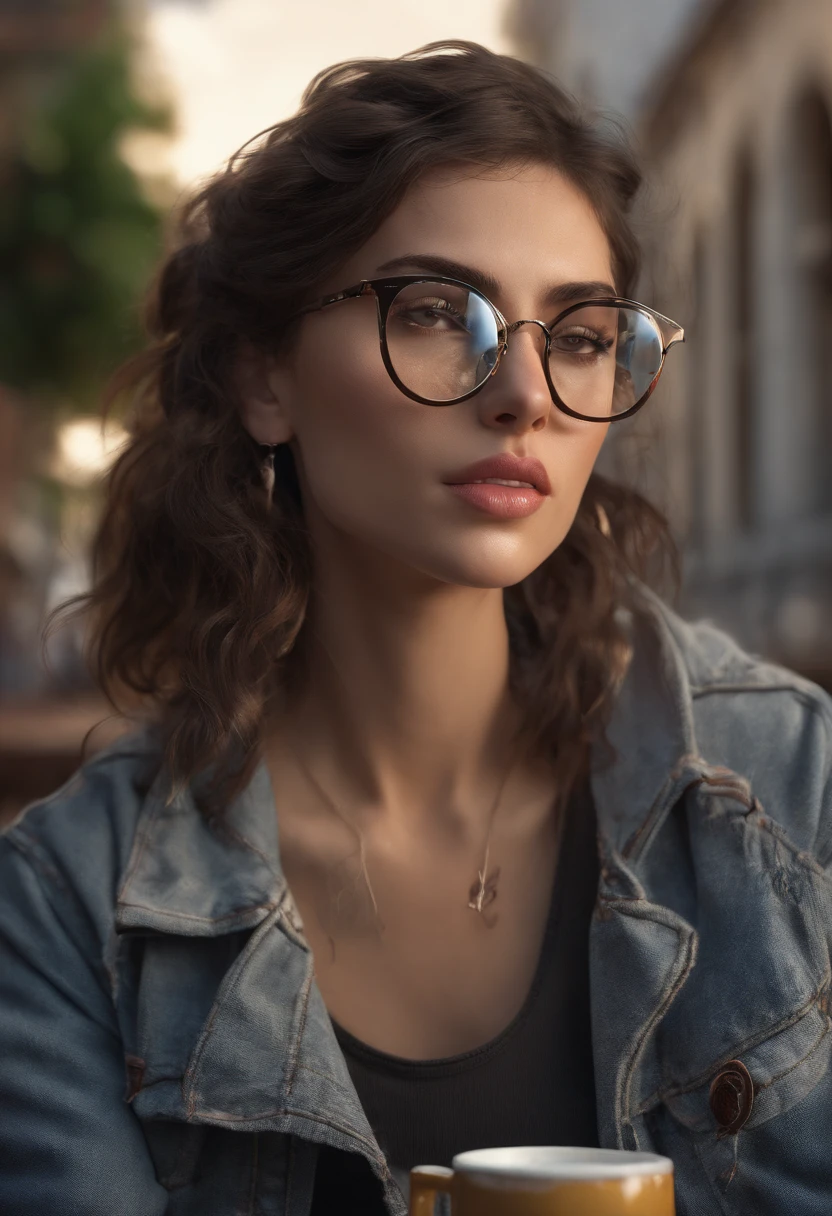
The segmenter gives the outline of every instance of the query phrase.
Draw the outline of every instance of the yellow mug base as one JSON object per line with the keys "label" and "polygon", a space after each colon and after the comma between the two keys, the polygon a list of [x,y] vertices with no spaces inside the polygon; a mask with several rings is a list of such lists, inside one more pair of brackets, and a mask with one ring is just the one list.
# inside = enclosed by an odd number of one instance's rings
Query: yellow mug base
{"label": "yellow mug base", "polygon": [[523,1189],[523,1184],[516,1181],[508,1187],[485,1185],[461,1173],[455,1176],[452,1187],[454,1216],[547,1216],[675,1216],[673,1175],[639,1176],[610,1180],[567,1181],[546,1185],[546,1189]]}
{"label": "yellow mug base", "polygon": [[570,1180],[531,1180],[516,1176],[492,1176],[487,1179],[445,1167],[420,1166],[411,1171],[410,1216],[433,1216],[435,1194],[442,1192],[452,1196],[452,1216],[675,1216],[674,1181],[672,1173],[632,1175],[618,1178]]}

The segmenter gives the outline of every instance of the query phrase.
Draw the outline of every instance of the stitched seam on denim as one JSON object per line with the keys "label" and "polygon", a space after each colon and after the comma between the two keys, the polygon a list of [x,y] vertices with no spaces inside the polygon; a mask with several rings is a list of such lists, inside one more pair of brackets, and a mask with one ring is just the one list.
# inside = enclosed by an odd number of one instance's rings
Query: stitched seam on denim
{"label": "stitched seam on denim", "polygon": [[177,1075],[157,1077],[154,1081],[144,1084],[143,1082],[141,1092],[145,1093],[159,1085],[175,1083],[181,1083],[183,1080],[182,1074]]}
{"label": "stitched seam on denim", "polygon": [[[756,814],[754,824],[761,831],[765,831],[779,844],[792,854],[793,859],[816,877],[832,887],[832,875],[809,853],[798,846],[780,824],[769,816],[758,799],[754,797],[752,808],[747,812],[733,812],[734,817],[748,822],[750,816]],[[731,817],[732,812],[728,810],[724,812],[725,819]]]}
{"label": "stitched seam on denim", "polygon": [[707,695],[723,693],[750,693],[789,692],[807,708],[810,709],[824,719],[828,728],[832,730],[832,715],[824,700],[808,690],[786,682],[766,685],[748,684],[714,685],[701,685],[691,688],[691,694],[694,699]]}
{"label": "stitched seam on denim", "polygon": [[268,857],[258,848],[248,840],[248,838],[231,825],[227,823],[223,825],[223,832],[232,837],[244,847],[261,859],[266,866],[272,876],[277,879],[279,876]]}
{"label": "stitched seam on denim", "polygon": [[280,910],[280,928],[289,939],[306,953],[310,953],[310,948],[303,935],[302,930],[297,928],[293,922],[291,912],[286,910],[288,905],[294,905],[294,901],[286,881],[279,892],[275,905]]}
{"label": "stitched seam on denim", "polygon": [[817,1050],[829,1032],[831,1026],[827,1025],[822,1030],[820,1034],[805,1055],[780,1073],[774,1076],[768,1081],[760,1085],[755,1085],[756,1092],[762,1092],[788,1075],[807,1061]]}
{"label": "stitched seam on denim", "polygon": [[[664,995],[652,1017],[644,1026],[635,1051],[631,1057],[626,1086],[628,1097],[636,1067],[648,1038],[662,1019],[689,975],[695,962],[697,950],[697,938],[693,932],[688,935],[687,941],[682,941],[682,932],[677,930],[682,957],[678,975],[666,990]],[[628,1121],[632,1118],[628,1112]]]}
{"label": "stitched seam on denim", "polygon": [[724,781],[721,783],[717,781],[711,782],[703,780],[703,784],[707,785],[707,793],[715,798],[737,802],[743,809],[744,815],[760,807],[755,796],[750,794],[750,785]]}
{"label": "stitched seam on denim", "polygon": [[[753,1082],[755,1094],[761,1093],[784,1078],[807,1061],[817,1050],[820,1046],[832,1027],[832,1023],[824,1027],[816,1040],[804,1055],[764,1083]],[[643,1115],[663,1100],[659,1095],[654,1094],[637,1110],[636,1115]],[[730,1057],[726,1057],[720,1065],[716,1065],[709,1071],[708,1076],[713,1072],[717,1071],[731,1058],[738,1058],[746,1048],[741,1048]],[[702,1088],[706,1081],[701,1085],[690,1090],[680,1091],[683,1093],[696,1092],[696,1088]],[[672,1097],[680,1095],[668,1091],[663,1097]]]}
{"label": "stitched seam on denim", "polygon": [[212,1118],[210,1122],[219,1125],[223,1123],[250,1123],[268,1119],[281,1118],[288,1116],[305,1120],[331,1128],[344,1134],[349,1138],[367,1146],[371,1151],[374,1159],[384,1164],[385,1169],[387,1169],[386,1161],[383,1156],[379,1157],[376,1145],[349,1126],[341,1123],[331,1118],[319,1116],[308,1111],[303,1111],[288,1107],[283,1107],[242,1115],[219,1111],[212,1112]]}
{"label": "stitched seam on denim", "polygon": [[716,683],[691,684],[691,693],[695,696],[707,695],[724,692],[732,693],[741,692],[786,692],[806,695],[805,691],[790,683],[780,681],[776,683],[764,684],[753,682]]}
{"label": "stitched seam on denim", "polygon": [[[643,820],[626,841],[621,851],[622,858],[629,861],[637,861],[664,825],[668,816],[683,799],[690,789],[705,784],[715,792],[725,789],[727,796],[736,797],[747,807],[751,804],[741,796],[746,787],[750,788],[749,783],[738,774],[711,764],[703,757],[694,753],[687,753],[680,757]],[[712,777],[708,772],[690,773],[691,768],[703,766],[716,772]],[[670,792],[676,782],[680,785],[674,797],[670,798]],[[724,778],[736,775],[737,781],[727,782]],[[724,772],[723,785],[719,785],[720,773]],[[682,785],[681,781],[686,775],[688,779]]]}
{"label": "stitched seam on denim", "polygon": [[[629,1097],[636,1070],[647,1041],[673,1001],[686,980],[695,963],[697,951],[697,937],[695,931],[690,930],[686,933],[683,926],[667,924],[677,934],[677,956],[675,962],[678,969],[676,976],[670,979],[653,1014],[643,1025],[634,1049],[631,1053],[625,1076],[620,1089],[616,1094],[617,1115],[621,1126],[631,1123],[632,1116],[628,1109],[625,1116],[624,1107],[629,1105]],[[638,919],[657,920],[655,917],[639,917]],[[660,923],[666,923],[663,919]]]}
{"label": "stitched seam on denim", "polygon": [[291,1095],[294,1084],[300,1047],[305,1027],[312,984],[314,977],[314,970],[310,966],[302,991],[302,998],[303,1002],[300,1021],[297,1033],[291,1047],[287,1072],[286,1099]]}
{"label": "stitched seam on denim", "polygon": [[[754,801],[750,782],[739,773],[734,773],[718,765],[711,764],[700,755],[687,754],[681,757],[660,790],[642,821],[624,844],[621,854],[625,861],[637,861],[663,826],[665,819],[690,790],[705,785],[714,796],[736,799],[748,810],[752,809]],[[685,768],[692,766],[704,767],[709,770],[714,770],[713,776],[706,772],[697,773],[681,785],[675,797],[661,813],[657,810],[669,796],[670,790],[685,774]]]}
{"label": "stitched seam on denim", "polygon": [[[190,1118],[196,1109],[196,1085],[201,1069],[202,1061],[213,1032],[215,1022],[229,999],[236,991],[266,932],[261,921],[258,930],[249,942],[242,954],[238,956],[238,960],[242,959],[234,979],[223,992],[221,997],[216,1000],[209,1019],[194,1054],[194,1059],[182,1079],[182,1095]],[[190,1087],[190,1098],[185,1096]],[[245,955],[246,949],[249,953],[247,959]]]}
{"label": "stitched seam on denim", "polygon": [[382,1165],[385,1175],[389,1175],[389,1168],[383,1154],[379,1155],[378,1146],[353,1129],[330,1118],[321,1117],[305,1111],[299,1111],[287,1106],[285,1113],[294,1117],[303,1118],[322,1125],[331,1127],[346,1134],[350,1138],[367,1146],[371,1151],[372,1157]]}
{"label": "stitched seam on denim", "polygon": [[818,989],[808,1001],[782,1021],[748,1038],[738,1045],[733,1046],[730,1051],[711,1064],[691,1081],[673,1088],[656,1090],[642,1105],[637,1113],[643,1113],[648,1107],[675,1097],[691,1093],[705,1085],[719,1069],[732,1059],[740,1058],[743,1053],[776,1036],[789,1028],[811,1013],[813,1006],[816,1006],[820,995],[830,983],[830,974],[828,971]]}
{"label": "stitched seam on denim", "polygon": [[352,1139],[356,1140],[365,1145],[371,1150],[373,1158],[381,1164],[383,1171],[383,1181],[391,1180],[393,1176],[390,1171],[388,1163],[383,1151],[378,1155],[379,1146],[376,1142],[368,1139],[355,1131],[354,1127],[341,1124],[330,1118],[322,1118],[307,1111],[301,1111],[286,1107],[286,1113],[299,1117],[306,1118],[345,1133]]}
{"label": "stitched seam on denim", "polygon": [[278,906],[279,900],[271,900],[255,905],[248,905],[219,917],[213,918],[183,912],[178,910],[170,911],[163,908],[120,901],[120,907],[154,913],[161,916],[169,916],[179,919],[210,925],[217,925],[263,909],[270,910]]}
{"label": "stitched seam on denim", "polygon": [[[648,899],[640,897],[604,896],[605,907],[615,910],[621,905],[620,909],[623,915],[632,915],[634,919],[650,921],[671,929],[678,934],[685,928],[691,928],[686,922],[678,923],[681,919],[676,913],[662,905],[653,903]],[[639,906],[650,911],[633,913],[632,908]]]}
{"label": "stitched seam on denim", "polygon": [[301,1071],[311,1074],[327,1081],[346,1095],[352,1097],[352,1091],[350,1090],[330,1075],[310,1067],[304,1064],[297,1064],[297,1071]]}
{"label": "stitched seam on denim", "polygon": [[[665,781],[647,813],[642,821],[625,842],[621,851],[621,856],[626,860],[631,860],[638,855],[638,846],[647,847],[642,841],[649,842],[655,827],[654,819],[657,815],[656,808],[663,804],[680,775],[676,768]],[[681,798],[687,785],[678,793]]]}
{"label": "stitched seam on denim", "polygon": [[725,1197],[718,1187],[716,1179],[712,1177],[702,1156],[701,1149],[701,1144],[695,1136],[693,1142],[694,1151],[698,1159],[703,1175],[707,1181],[713,1195],[716,1199],[720,1210],[724,1216],[732,1216],[732,1214],[725,1204]]}
{"label": "stitched seam on denim", "polygon": [[154,803],[144,823],[137,828],[138,848],[134,843],[135,854],[122,882],[116,897],[117,906],[122,902],[121,897],[132,881],[149,843],[150,831],[160,811],[162,803],[157,792],[152,795]]}

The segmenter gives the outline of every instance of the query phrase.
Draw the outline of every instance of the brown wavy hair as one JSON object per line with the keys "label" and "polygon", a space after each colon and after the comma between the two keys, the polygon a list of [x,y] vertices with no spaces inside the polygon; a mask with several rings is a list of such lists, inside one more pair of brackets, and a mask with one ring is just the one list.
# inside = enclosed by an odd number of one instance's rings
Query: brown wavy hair
{"label": "brown wavy hair", "polygon": [[[172,249],[161,266],[146,309],[149,347],[118,371],[106,396],[105,413],[127,394],[130,440],[106,478],[104,507],[92,546],[92,590],[60,606],[89,613],[88,659],[95,679],[117,710],[135,698],[148,712],[176,791],[205,769],[211,776],[199,799],[204,814],[219,822],[224,805],[247,783],[260,756],[265,715],[275,682],[289,679],[309,597],[312,565],[298,484],[288,444],[278,449],[273,504],[267,509],[260,450],[242,425],[232,370],[240,340],[274,351],[292,340],[296,310],[315,296],[318,284],[364,243],[426,169],[457,162],[486,167],[545,162],[561,171],[589,199],[609,240],[617,292],[630,297],[639,274],[640,252],[629,215],[642,177],[620,129],[608,131],[540,70],[467,41],[431,43],[399,58],[357,60],[333,65],[310,81],[297,113],[254,138],[180,210]],[[631,653],[617,610],[623,604],[638,610],[638,584],[671,566],[678,596],[680,560],[665,517],[642,496],[593,472],[567,538],[531,575],[503,592],[511,643],[511,680],[526,712],[534,746],[552,748],[564,798],[585,763],[589,738],[603,730]]]}

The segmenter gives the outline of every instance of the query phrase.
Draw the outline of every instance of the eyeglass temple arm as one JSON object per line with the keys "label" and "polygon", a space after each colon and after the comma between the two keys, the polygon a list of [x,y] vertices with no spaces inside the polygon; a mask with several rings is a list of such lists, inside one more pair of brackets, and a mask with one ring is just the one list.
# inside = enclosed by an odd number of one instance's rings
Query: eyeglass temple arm
{"label": "eyeglass temple arm", "polygon": [[348,299],[364,295],[373,294],[373,289],[366,279],[357,284],[333,295],[325,297],[298,310],[298,315],[320,310],[329,305]]}
{"label": "eyeglass temple arm", "polygon": [[684,328],[674,321],[669,318],[654,311],[653,315],[658,323],[662,338],[665,352],[671,348],[674,344],[685,341],[685,337]]}

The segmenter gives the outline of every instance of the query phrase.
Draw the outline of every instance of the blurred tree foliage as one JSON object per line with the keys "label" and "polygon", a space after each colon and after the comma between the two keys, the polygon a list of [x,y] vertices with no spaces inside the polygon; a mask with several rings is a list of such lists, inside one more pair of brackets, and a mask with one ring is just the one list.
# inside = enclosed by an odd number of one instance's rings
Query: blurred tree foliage
{"label": "blurred tree foliage", "polygon": [[112,22],[94,45],[74,54],[52,80],[26,120],[11,164],[4,165],[0,193],[0,381],[21,390],[44,408],[91,410],[105,381],[119,361],[135,349],[140,337],[139,304],[161,242],[161,216],[120,154],[120,140],[133,129],[166,131],[172,121],[167,107],[150,105],[135,93],[131,73],[132,39],[125,29]]}

